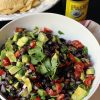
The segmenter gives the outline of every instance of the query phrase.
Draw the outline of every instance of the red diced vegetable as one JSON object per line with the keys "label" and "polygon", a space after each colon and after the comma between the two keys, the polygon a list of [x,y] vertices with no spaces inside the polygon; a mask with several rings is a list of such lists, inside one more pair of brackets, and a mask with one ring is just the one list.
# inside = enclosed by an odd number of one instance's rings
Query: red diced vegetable
{"label": "red diced vegetable", "polygon": [[64,77],[59,78],[61,79],[55,80],[55,83],[62,83],[64,81]]}
{"label": "red diced vegetable", "polygon": [[36,70],[33,64],[30,64],[29,66],[32,71],[35,72]]}
{"label": "red diced vegetable", "polygon": [[42,86],[40,82],[36,82],[35,85],[39,88]]}
{"label": "red diced vegetable", "polygon": [[71,61],[75,63],[76,61],[76,60],[73,54],[69,53],[68,56],[69,57]]}
{"label": "red diced vegetable", "polygon": [[45,33],[52,33],[52,30],[48,28],[44,27],[43,31],[42,29],[41,31]]}
{"label": "red diced vegetable", "polygon": [[35,100],[41,100],[41,99],[38,95]]}
{"label": "red diced vegetable", "polygon": [[60,94],[57,98],[56,100],[64,100],[65,95],[64,94]]}
{"label": "red diced vegetable", "polygon": [[76,79],[79,79],[81,75],[81,72],[79,71],[75,71],[74,74]]}
{"label": "red diced vegetable", "polygon": [[16,30],[14,31],[19,32],[21,32],[25,29],[23,28],[16,27]]}
{"label": "red diced vegetable", "polygon": [[75,48],[80,49],[78,48],[83,48],[84,47],[82,43],[80,41],[76,40],[74,40],[73,42],[72,40],[72,44]]}
{"label": "red diced vegetable", "polygon": [[15,52],[15,57],[18,58],[20,57],[21,53],[19,50]]}
{"label": "red diced vegetable", "polygon": [[7,100],[13,100],[13,99],[10,95],[9,97],[8,95]]}
{"label": "red diced vegetable", "polygon": [[82,73],[84,68],[84,64],[82,62],[79,62],[75,63],[74,67],[75,71],[75,73],[74,71],[75,77],[76,79],[80,78],[81,73]]}
{"label": "red diced vegetable", "polygon": [[11,63],[8,57],[4,58],[2,62],[3,64],[3,66],[9,66]]}
{"label": "red diced vegetable", "polygon": [[33,48],[36,46],[36,41],[34,40],[30,43],[30,47]]}
{"label": "red diced vegetable", "polygon": [[82,72],[84,67],[84,64],[81,62],[77,62],[76,64],[75,62],[74,68],[77,72],[78,71]]}
{"label": "red diced vegetable", "polygon": [[90,75],[85,79],[84,84],[88,87],[90,87],[92,83],[92,81],[93,81],[95,77],[92,75]]}
{"label": "red diced vegetable", "polygon": [[56,94],[56,92],[51,89],[47,88],[46,90],[47,94],[51,96],[55,96]]}
{"label": "red diced vegetable", "polygon": [[1,76],[6,72],[4,70],[0,69],[0,76]]}
{"label": "red diced vegetable", "polygon": [[56,92],[59,94],[62,90],[62,84],[60,83],[56,83]]}
{"label": "red diced vegetable", "polygon": [[68,61],[66,61],[66,66],[70,66],[71,63]]}

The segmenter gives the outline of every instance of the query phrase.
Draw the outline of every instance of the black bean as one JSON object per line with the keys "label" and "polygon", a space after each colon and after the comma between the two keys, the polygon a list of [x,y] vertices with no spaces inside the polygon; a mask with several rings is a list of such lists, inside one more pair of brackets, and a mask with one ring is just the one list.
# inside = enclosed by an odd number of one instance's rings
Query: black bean
{"label": "black bean", "polygon": [[14,62],[10,63],[14,66],[16,65],[16,62]]}
{"label": "black bean", "polygon": [[50,39],[52,39],[53,35],[50,33],[46,33],[46,36]]}
{"label": "black bean", "polygon": [[60,38],[60,40],[62,43],[66,43],[66,40],[62,38]]}

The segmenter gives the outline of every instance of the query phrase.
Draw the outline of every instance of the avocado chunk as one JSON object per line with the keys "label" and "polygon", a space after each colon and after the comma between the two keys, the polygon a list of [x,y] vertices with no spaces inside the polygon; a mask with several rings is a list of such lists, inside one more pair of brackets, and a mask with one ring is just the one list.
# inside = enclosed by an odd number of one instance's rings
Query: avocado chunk
{"label": "avocado chunk", "polygon": [[1,51],[1,60],[6,57],[6,50],[5,49]]}
{"label": "avocado chunk", "polygon": [[95,72],[94,68],[89,68],[88,70],[87,68],[86,74],[95,74]]}
{"label": "avocado chunk", "polygon": [[85,77],[84,73],[81,73],[81,75],[80,79],[84,81]]}
{"label": "avocado chunk", "polygon": [[23,97],[27,97],[28,95],[29,94],[27,89],[23,89],[25,90],[22,90],[21,96]]}
{"label": "avocado chunk", "polygon": [[19,82],[18,82],[14,84],[14,86],[17,90],[19,83]]}
{"label": "avocado chunk", "polygon": [[18,61],[16,65],[16,66],[21,67],[23,66],[23,63],[19,61]]}
{"label": "avocado chunk", "polygon": [[29,40],[28,37],[24,37],[26,36],[23,37],[19,39],[18,38],[17,44],[20,48],[21,47],[25,45],[28,41]]}
{"label": "avocado chunk", "polygon": [[73,100],[81,100],[89,93],[87,91],[79,86],[78,87],[72,95],[71,98]]}
{"label": "avocado chunk", "polygon": [[17,73],[21,68],[22,67],[14,66],[9,69],[9,73],[12,75]]}
{"label": "avocado chunk", "polygon": [[28,92],[29,94],[32,90],[32,85],[28,77],[27,79],[24,75],[22,78],[22,80],[26,86],[28,90]]}
{"label": "avocado chunk", "polygon": [[77,62],[81,62],[81,60],[77,57],[75,57],[75,59]]}
{"label": "avocado chunk", "polygon": [[46,92],[42,89],[38,89],[37,93],[42,97],[46,96]]}
{"label": "avocado chunk", "polygon": [[15,78],[17,78],[20,82],[22,80],[22,76],[18,73],[16,75],[15,73]]}
{"label": "avocado chunk", "polygon": [[13,49],[12,42],[13,42],[9,37],[7,41],[5,44],[5,50],[7,51],[14,52]]}
{"label": "avocado chunk", "polygon": [[30,59],[29,56],[30,55],[23,55],[22,58],[22,62],[24,63],[28,63]]}
{"label": "avocado chunk", "polygon": [[9,58],[10,62],[16,62],[16,57],[15,57],[13,52],[8,51],[7,53],[6,51],[6,56]]}
{"label": "avocado chunk", "polygon": [[13,40],[14,42],[17,41],[18,37],[18,34],[20,33],[16,32],[13,37]]}
{"label": "avocado chunk", "polygon": [[47,42],[48,40],[47,36],[45,35],[47,34],[45,34],[41,32],[40,34],[39,32],[38,39],[38,40],[42,42],[43,43]]}

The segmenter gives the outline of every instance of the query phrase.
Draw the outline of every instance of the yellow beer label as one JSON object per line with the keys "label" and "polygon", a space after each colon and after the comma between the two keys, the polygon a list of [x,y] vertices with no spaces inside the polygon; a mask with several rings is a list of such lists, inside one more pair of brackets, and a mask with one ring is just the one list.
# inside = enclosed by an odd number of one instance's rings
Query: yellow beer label
{"label": "yellow beer label", "polygon": [[78,21],[84,20],[86,17],[88,6],[88,4],[89,0],[78,0],[80,1],[72,0],[66,0],[66,16],[67,16]]}

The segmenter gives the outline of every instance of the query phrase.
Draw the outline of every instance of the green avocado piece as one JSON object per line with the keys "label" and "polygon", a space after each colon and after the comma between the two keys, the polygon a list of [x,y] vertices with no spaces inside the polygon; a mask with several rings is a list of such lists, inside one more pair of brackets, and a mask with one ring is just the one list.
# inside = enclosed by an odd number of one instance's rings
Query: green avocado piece
{"label": "green avocado piece", "polygon": [[80,79],[84,81],[85,77],[85,74],[83,73],[81,73]]}
{"label": "green avocado piece", "polygon": [[81,60],[79,58],[75,57],[75,59],[77,62],[81,62]]}
{"label": "green avocado piece", "polygon": [[14,42],[17,41],[18,37],[18,34],[20,33],[16,32],[13,37],[13,40]]}
{"label": "green avocado piece", "polygon": [[42,97],[46,96],[46,92],[42,89],[38,89],[37,93]]}
{"label": "green avocado piece", "polygon": [[73,100],[81,100],[89,93],[87,91],[79,86],[78,87],[72,95],[71,98]]}
{"label": "green avocado piece", "polygon": [[27,88],[23,90],[21,94],[22,97],[27,97],[29,93],[28,92]]}
{"label": "green avocado piece", "polygon": [[19,61],[16,63],[16,66],[21,67],[23,66],[23,63]]}
{"label": "green avocado piece", "polygon": [[14,84],[14,86],[17,90],[18,88],[19,82],[18,82]]}
{"label": "green avocado piece", "polygon": [[29,55],[23,55],[22,58],[22,62],[24,63],[28,63],[30,59]]}
{"label": "green avocado piece", "polygon": [[14,66],[9,69],[9,73],[12,75],[17,73],[21,68],[22,67]]}
{"label": "green avocado piece", "polygon": [[45,34],[41,32],[40,34],[39,32],[38,39],[38,40],[42,42],[43,43],[47,42],[48,40],[47,36],[45,35],[47,34]]}
{"label": "green avocado piece", "polygon": [[89,68],[88,70],[87,68],[86,74],[95,74],[95,72],[94,68]]}
{"label": "green avocado piece", "polygon": [[25,45],[28,41],[29,40],[28,37],[24,37],[26,36],[23,37],[19,39],[18,38],[17,44],[20,48],[21,47]]}
{"label": "green avocado piece", "polygon": [[15,78],[17,78],[20,82],[22,79],[22,74],[21,76],[18,72],[16,75],[15,73]]}
{"label": "green avocado piece", "polygon": [[15,57],[13,52],[8,51],[7,53],[6,51],[6,56],[9,58],[10,62],[16,62],[16,57]]}
{"label": "green avocado piece", "polygon": [[13,45],[12,44],[13,42],[9,37],[5,44],[5,50],[7,51],[14,52],[13,49]]}
{"label": "green avocado piece", "polygon": [[5,49],[1,51],[1,60],[5,58],[6,56],[6,50]]}
{"label": "green avocado piece", "polygon": [[28,92],[29,94],[32,90],[32,85],[29,78],[27,78],[24,76],[23,75],[22,80],[26,86],[28,90]]}

